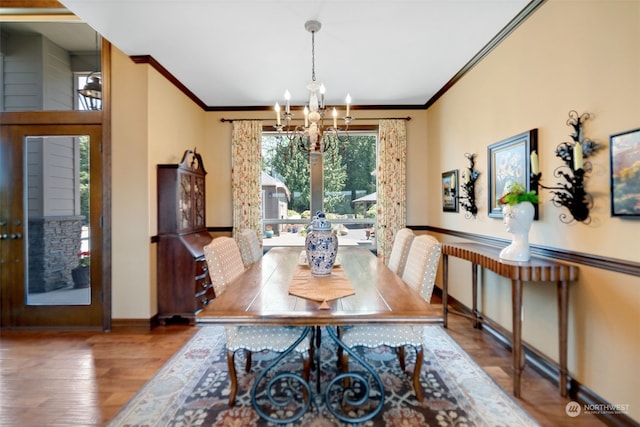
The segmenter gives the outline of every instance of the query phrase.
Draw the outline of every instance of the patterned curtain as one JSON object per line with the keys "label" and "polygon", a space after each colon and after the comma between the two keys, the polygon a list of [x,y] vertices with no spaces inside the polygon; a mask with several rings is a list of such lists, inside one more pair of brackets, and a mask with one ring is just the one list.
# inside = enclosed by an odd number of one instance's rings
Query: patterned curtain
{"label": "patterned curtain", "polygon": [[261,121],[233,121],[232,126],[232,151],[231,155],[232,167],[233,232],[233,236],[237,237],[240,232],[245,229],[255,230],[258,236],[262,236],[262,212],[261,169],[261,145],[262,125]]}
{"label": "patterned curtain", "polygon": [[377,228],[376,235],[378,255],[386,263],[390,254],[393,238],[396,231],[406,226],[406,125],[405,120],[380,120],[379,127],[378,162],[377,183]]}

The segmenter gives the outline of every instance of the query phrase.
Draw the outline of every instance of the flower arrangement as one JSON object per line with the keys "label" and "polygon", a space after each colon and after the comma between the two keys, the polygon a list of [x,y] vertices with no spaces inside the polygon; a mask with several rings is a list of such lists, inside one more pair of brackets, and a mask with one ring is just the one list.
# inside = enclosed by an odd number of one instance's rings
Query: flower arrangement
{"label": "flower arrangement", "polygon": [[501,197],[498,202],[501,205],[513,205],[524,202],[530,202],[534,204],[538,204],[539,202],[538,194],[534,191],[526,192],[524,186],[519,183],[514,183],[509,186],[508,192]]}
{"label": "flower arrangement", "polygon": [[272,230],[272,226],[270,225],[266,225],[265,228],[266,231],[270,231]]}
{"label": "flower arrangement", "polygon": [[90,252],[86,251],[85,252],[81,252],[77,255],[79,256],[78,267],[89,267],[90,265],[91,258],[90,257]]}

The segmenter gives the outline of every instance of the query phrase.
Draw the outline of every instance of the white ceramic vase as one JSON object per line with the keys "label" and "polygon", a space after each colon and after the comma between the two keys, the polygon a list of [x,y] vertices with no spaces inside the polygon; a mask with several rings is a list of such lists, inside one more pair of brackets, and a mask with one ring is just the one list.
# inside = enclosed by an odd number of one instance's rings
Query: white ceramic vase
{"label": "white ceramic vase", "polygon": [[324,213],[318,212],[312,221],[310,231],[307,235],[305,241],[305,246],[307,259],[312,275],[320,276],[329,275],[337,257],[338,245],[338,237],[331,229],[331,224],[325,217]]}
{"label": "white ceramic vase", "polygon": [[525,262],[531,259],[528,235],[534,217],[535,209],[531,202],[522,202],[514,205],[504,205],[502,209],[504,221],[507,231],[513,234],[513,239],[511,244],[500,251],[500,258],[504,260],[511,261]]}

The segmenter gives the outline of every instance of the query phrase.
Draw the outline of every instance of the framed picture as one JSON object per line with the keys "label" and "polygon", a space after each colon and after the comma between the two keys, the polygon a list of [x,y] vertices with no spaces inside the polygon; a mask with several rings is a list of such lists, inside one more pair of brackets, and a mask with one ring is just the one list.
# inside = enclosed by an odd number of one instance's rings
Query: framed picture
{"label": "framed picture", "polygon": [[457,185],[458,181],[458,170],[452,170],[447,172],[442,173],[442,200],[443,212],[458,212],[458,202],[457,204],[458,189]]}
{"label": "framed picture", "polygon": [[611,188],[611,215],[625,217],[640,217],[640,128],[615,134],[610,136]]}
{"label": "framed picture", "polygon": [[[530,161],[531,153],[537,150],[537,129],[533,129],[492,144],[488,148],[488,178],[489,182],[488,201],[488,216],[495,218],[502,218],[502,208],[498,202],[499,199],[514,182],[522,184],[526,191],[537,190],[531,179]],[[535,210],[534,219],[538,219],[538,207],[534,204]]]}

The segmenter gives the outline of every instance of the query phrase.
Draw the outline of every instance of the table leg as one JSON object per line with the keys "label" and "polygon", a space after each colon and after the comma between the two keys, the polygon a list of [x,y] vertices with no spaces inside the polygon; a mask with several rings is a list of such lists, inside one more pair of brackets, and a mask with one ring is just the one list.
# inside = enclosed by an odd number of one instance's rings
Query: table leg
{"label": "table leg", "polygon": [[[316,378],[316,391],[319,395],[321,388],[321,377],[320,373],[321,363],[321,345],[322,341],[321,336],[322,332],[320,326],[314,326],[315,339],[315,356]],[[314,345],[312,342],[311,345]]]}
{"label": "table leg", "polygon": [[[282,372],[278,374],[266,384],[266,388],[263,392],[258,393],[259,384],[266,378],[267,373],[289,354],[304,340],[312,328],[308,326],[303,329],[301,336],[290,347],[280,354],[259,373],[254,382],[251,392],[251,396],[252,406],[263,419],[276,424],[284,424],[298,421],[307,411],[311,402],[311,388],[308,382],[299,375],[288,372]],[[292,402],[297,402],[299,407],[297,411],[292,413],[288,412],[286,418],[274,418],[272,409],[265,411],[260,405],[258,395],[262,401],[273,407],[278,408],[285,407]],[[289,388],[286,393],[279,393],[285,397],[275,398],[273,390],[278,388],[281,384],[287,384]],[[293,387],[296,383],[300,385],[300,392]]]}
{"label": "table leg", "polygon": [[447,323],[448,307],[447,309],[448,299],[448,254],[442,254],[443,262],[443,287],[442,294],[443,316],[443,327],[447,329]]}
{"label": "table leg", "polygon": [[[350,348],[345,345],[331,327],[327,326],[326,331],[330,338],[349,354],[351,359],[356,361],[360,365],[369,373],[370,379],[359,372],[344,372],[338,375],[327,384],[324,394],[324,399],[327,410],[333,414],[336,418],[350,425],[364,422],[373,419],[383,408],[385,399],[382,379],[368,363]],[[368,401],[378,399],[371,412],[358,416],[354,416],[359,412],[351,410],[356,407],[364,408]],[[371,387],[374,383],[379,389],[379,398],[372,398]],[[335,386],[340,392],[332,392]],[[348,378],[350,386],[344,385]],[[354,392],[357,387],[358,391]]]}
{"label": "table leg", "polygon": [[522,281],[518,280],[512,280],[512,320],[513,338],[512,343],[513,351],[513,392],[515,397],[520,397],[520,383],[523,366],[523,357],[521,341],[522,313]]}
{"label": "table leg", "polygon": [[[472,308],[472,312],[475,318],[478,319],[481,317],[478,310],[478,299],[477,295],[478,279],[478,265],[472,262],[472,303],[473,307]],[[477,329],[482,329],[482,323],[474,319],[473,327]]]}
{"label": "table leg", "polygon": [[567,351],[568,329],[568,283],[565,281],[558,281],[557,289],[558,291],[558,307],[559,329],[559,385],[561,396],[566,397],[567,395],[567,377],[568,373],[567,364]]}

